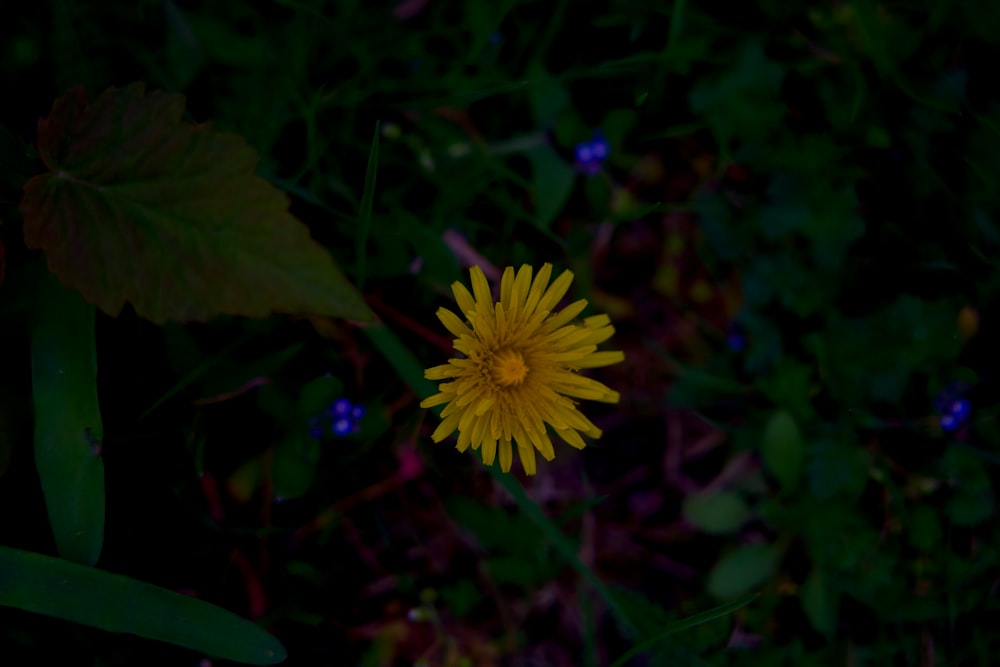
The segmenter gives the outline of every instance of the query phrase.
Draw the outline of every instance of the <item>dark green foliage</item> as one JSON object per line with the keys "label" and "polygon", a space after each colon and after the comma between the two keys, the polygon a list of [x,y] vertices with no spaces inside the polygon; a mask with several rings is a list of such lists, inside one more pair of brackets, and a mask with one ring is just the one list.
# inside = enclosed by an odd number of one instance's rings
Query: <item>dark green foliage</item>
{"label": "dark green foliage", "polygon": [[[446,2],[148,0],[115,4],[56,0],[6,9],[0,36],[0,429],[0,544],[95,564],[90,572],[9,548],[0,575],[32,560],[34,600],[0,584],[2,604],[111,629],[148,628],[186,603],[140,581],[193,592],[263,623],[288,645],[294,664],[578,664],[681,665],[990,664],[1000,652],[996,496],[1000,458],[1000,367],[993,357],[1000,295],[1000,101],[993,70],[1000,59],[1000,4],[967,0],[798,2]],[[575,291],[614,319],[628,364],[603,377],[624,399],[593,417],[606,436],[580,454],[561,447],[535,480],[490,478],[473,457],[428,442],[435,415],[415,407],[433,388],[421,369],[444,362],[451,342],[432,317],[471,262],[503,266],[547,261],[576,271]],[[150,645],[2,608],[3,663],[43,662],[63,644],[89,665],[152,664]],[[140,634],[247,660],[227,626],[273,649],[269,639],[209,606],[196,643],[177,628]],[[89,619],[86,602],[51,593],[60,566],[94,591],[111,581],[109,600],[136,606],[136,625],[118,607]],[[313,418],[343,396],[368,409],[359,431],[344,438],[310,436]],[[594,174],[575,162],[574,148],[601,133],[611,150]],[[100,308],[98,313],[44,276],[50,270]],[[961,420],[943,420],[958,400],[969,402]]]}

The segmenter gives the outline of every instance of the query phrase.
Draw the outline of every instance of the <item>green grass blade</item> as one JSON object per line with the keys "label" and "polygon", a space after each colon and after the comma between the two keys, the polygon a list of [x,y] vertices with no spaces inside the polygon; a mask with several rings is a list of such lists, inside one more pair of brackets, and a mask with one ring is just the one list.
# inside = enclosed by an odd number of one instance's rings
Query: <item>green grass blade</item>
{"label": "green grass blade", "polygon": [[359,213],[359,222],[356,240],[356,280],[358,292],[363,292],[366,275],[367,249],[367,243],[370,230],[377,172],[380,134],[380,121],[376,121],[366,172],[364,187]]}
{"label": "green grass blade", "polygon": [[228,356],[253,339],[254,333],[246,332],[235,341],[213,356],[207,359],[189,372],[169,389],[138,417],[140,421],[187,388],[200,380],[223,364]]}
{"label": "green grass blade", "polygon": [[389,362],[393,365],[400,376],[413,390],[421,398],[425,398],[437,393],[436,384],[424,377],[424,369],[409,350],[408,351],[390,329],[383,322],[374,325],[366,326],[363,330],[376,347]]}
{"label": "green grass blade", "polygon": [[74,291],[63,287],[53,276],[46,274],[40,280],[32,329],[31,360],[35,426],[34,444],[36,464],[55,541],[61,555],[71,560],[92,565],[100,555],[103,539],[105,506],[103,461],[100,455],[102,425],[96,387],[97,367],[95,353],[95,308]]}
{"label": "green grass blade", "polygon": [[493,465],[487,468],[497,483],[512,495],[523,513],[537,525],[545,537],[556,550],[591,586],[601,597],[623,625],[634,628],[634,624],[610,591],[597,576],[579,557],[576,546],[563,534],[559,528],[544,512],[539,505],[529,498],[523,489],[511,475],[502,472]]}
{"label": "green grass blade", "polygon": [[613,663],[610,667],[622,667],[630,659],[636,655],[645,651],[666,637],[727,615],[745,606],[758,597],[759,593],[752,593],[735,600],[670,624],[663,628],[654,635],[636,645]]}
{"label": "green grass blade", "polygon": [[673,53],[674,48],[680,35],[684,22],[684,17],[686,6],[686,0],[677,0],[674,4],[671,14],[667,43],[665,49],[665,60],[669,60]]}
{"label": "green grass blade", "polygon": [[285,660],[286,651],[279,641],[255,624],[214,605],[133,579],[31,552],[0,547],[0,604],[118,633],[128,633],[177,645],[220,658],[255,665],[273,665]]}

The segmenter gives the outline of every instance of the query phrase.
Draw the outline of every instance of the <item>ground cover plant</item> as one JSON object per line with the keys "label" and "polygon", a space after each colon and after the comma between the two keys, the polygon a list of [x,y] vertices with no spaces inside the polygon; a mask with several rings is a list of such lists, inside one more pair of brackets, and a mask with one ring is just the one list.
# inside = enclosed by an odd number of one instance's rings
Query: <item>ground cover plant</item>
{"label": "ground cover plant", "polygon": [[143,0],[120,4],[53,0],[3,9],[0,50],[0,532],[0,663],[104,665],[726,665],[991,664],[1000,650],[1000,560],[994,492],[1000,455],[995,315],[1000,294],[1000,99],[991,70],[1000,55],[1000,10],[985,3],[932,1],[585,3],[533,0],[438,2]]}

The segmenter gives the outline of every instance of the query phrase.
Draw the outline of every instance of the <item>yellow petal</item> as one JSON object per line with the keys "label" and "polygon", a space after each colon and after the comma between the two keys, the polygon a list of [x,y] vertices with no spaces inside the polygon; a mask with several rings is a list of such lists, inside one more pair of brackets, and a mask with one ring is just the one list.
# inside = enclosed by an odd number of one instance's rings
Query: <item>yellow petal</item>
{"label": "yellow petal", "polygon": [[613,401],[604,401],[608,394],[608,392],[596,389],[571,385],[563,385],[558,388],[559,392],[564,395],[586,400],[610,402],[617,402],[617,400]]}
{"label": "yellow petal", "polygon": [[501,280],[500,301],[510,304],[515,275],[513,267],[508,266],[504,270]]}
{"label": "yellow petal", "polygon": [[453,399],[442,410],[439,415],[440,418],[443,419],[456,412],[462,411],[462,408],[459,407]]}
{"label": "yellow petal", "polygon": [[479,266],[472,266],[470,269],[471,282],[476,303],[477,310],[482,310],[488,305],[492,311],[493,298],[486,278],[482,270]]}
{"label": "yellow petal", "polygon": [[566,293],[573,280],[573,273],[566,269],[552,284],[544,294],[539,303],[538,308],[542,310],[551,310],[556,306]]}
{"label": "yellow petal", "polygon": [[483,443],[482,450],[482,458],[485,465],[491,466],[494,462],[497,450],[497,440],[488,437]]}
{"label": "yellow petal", "polygon": [[496,318],[494,312],[493,303],[485,304],[486,312],[480,312],[473,323],[479,346],[489,348],[494,347],[498,344],[497,337]]}
{"label": "yellow petal", "polygon": [[482,417],[475,420],[471,430],[471,439],[473,448],[478,449],[480,445],[484,442],[488,419],[484,417]]}
{"label": "yellow petal", "polygon": [[536,474],[536,463],[534,447],[529,444],[523,444],[518,441],[518,450],[523,469],[527,475],[532,476]]}
{"label": "yellow petal", "polygon": [[505,439],[500,442],[499,447],[500,464],[503,472],[509,472],[512,464],[512,447],[509,439]]}
{"label": "yellow petal", "polygon": [[532,440],[534,446],[542,455],[547,461],[553,460],[555,455],[553,446],[550,438],[548,434],[544,432],[540,433],[529,433],[529,436]]}
{"label": "yellow petal", "polygon": [[425,370],[424,377],[431,380],[441,380],[458,376],[462,370],[450,364],[446,364],[429,368]]}
{"label": "yellow petal", "polygon": [[460,392],[456,392],[457,396],[455,403],[459,406],[467,406],[478,400],[478,398],[486,392],[486,387],[477,384],[475,388]]}
{"label": "yellow petal", "polygon": [[460,310],[464,314],[468,317],[470,313],[475,312],[475,302],[468,290],[462,283],[457,281],[452,284],[452,290]]}
{"label": "yellow petal", "polygon": [[514,319],[517,319],[524,305],[525,299],[530,289],[532,276],[532,268],[525,264],[518,271],[511,294],[508,307],[508,311]]}
{"label": "yellow petal", "polygon": [[596,346],[591,345],[562,352],[548,353],[543,356],[548,361],[559,363],[575,362],[582,359],[591,354],[596,350]]}
{"label": "yellow petal", "polygon": [[566,429],[564,430],[557,430],[557,434],[569,445],[577,449],[585,449],[586,443],[574,429]]}
{"label": "yellow petal", "polygon": [[583,359],[578,361],[574,365],[578,368],[593,368],[606,366],[622,362],[624,361],[624,352],[620,351],[601,351],[592,353]]}
{"label": "yellow petal", "polygon": [[546,289],[551,274],[552,268],[551,264],[545,263],[538,272],[528,294],[525,305],[525,313],[530,314],[534,312]]}
{"label": "yellow petal", "polygon": [[552,315],[539,329],[538,335],[546,334],[555,330],[567,324],[581,313],[586,307],[588,303],[586,299],[582,299],[570,304],[561,311]]}
{"label": "yellow petal", "polygon": [[473,433],[473,426],[474,422],[478,417],[474,411],[470,409],[465,409],[461,416],[457,427],[461,433]]}
{"label": "yellow petal", "polygon": [[439,442],[450,435],[457,427],[459,420],[459,414],[452,414],[442,421],[433,433],[431,437],[434,442]]}
{"label": "yellow petal", "polygon": [[553,346],[557,344],[561,344],[563,338],[569,335],[577,332],[581,330],[580,326],[573,324],[568,324],[548,333],[539,333],[538,335],[544,342],[546,346]]}
{"label": "yellow petal", "polygon": [[553,409],[558,399],[553,391],[551,396],[548,400],[540,399],[537,403],[527,402],[524,407],[525,417],[524,422],[528,430],[539,432],[544,432],[545,429],[544,422],[548,422],[556,428],[567,428],[568,426],[559,417]]}
{"label": "yellow petal", "polygon": [[[500,437],[502,433],[501,427],[500,412],[495,410],[488,415],[490,421],[488,433],[490,438],[496,439]],[[486,416],[483,417],[485,420]]]}
{"label": "yellow petal", "polygon": [[478,417],[484,415],[496,402],[496,396],[487,392],[486,395],[481,398],[475,408],[475,413]]}
{"label": "yellow petal", "polygon": [[457,451],[464,452],[468,449],[471,439],[470,433],[467,431],[460,431],[456,447]]}
{"label": "yellow petal", "polygon": [[504,306],[502,302],[498,302],[494,305],[495,310],[496,330],[498,338],[498,343],[502,345],[506,342],[505,338],[507,337],[507,319]]}
{"label": "yellow petal", "polygon": [[473,336],[473,331],[456,315],[451,311],[443,307],[438,309],[436,314],[439,319],[450,332],[457,337],[461,337],[465,336],[469,337]]}
{"label": "yellow petal", "polygon": [[592,344],[599,344],[611,338],[615,331],[614,327],[610,326],[606,326],[598,329],[592,329],[590,335],[584,339],[584,342]]}
{"label": "yellow petal", "polygon": [[454,394],[441,392],[425,399],[421,401],[420,406],[422,408],[429,408],[449,402],[454,396]]}
{"label": "yellow petal", "polygon": [[606,314],[599,314],[584,318],[583,322],[588,328],[595,329],[601,328],[611,324],[611,318]]}
{"label": "yellow petal", "polygon": [[[561,350],[566,350],[577,347],[594,333],[585,327],[579,326],[571,325],[574,330],[551,342],[554,347]],[[560,331],[565,331],[567,327],[560,327],[554,334]]]}
{"label": "yellow petal", "polygon": [[541,325],[549,315],[549,311],[539,311],[524,321],[519,319],[519,323],[516,329],[512,331],[507,343],[511,346],[516,346],[535,345],[541,340],[536,333]]}
{"label": "yellow petal", "polygon": [[602,431],[574,407],[568,407],[564,405],[558,405],[556,409],[561,418],[573,428],[594,438],[600,438]]}

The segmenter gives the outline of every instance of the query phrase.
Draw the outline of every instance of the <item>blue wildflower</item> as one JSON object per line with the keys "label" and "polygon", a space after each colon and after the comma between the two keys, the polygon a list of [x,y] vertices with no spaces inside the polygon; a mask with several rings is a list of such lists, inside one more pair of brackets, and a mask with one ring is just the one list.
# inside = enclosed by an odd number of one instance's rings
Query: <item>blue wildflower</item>
{"label": "blue wildflower", "polygon": [[355,405],[345,398],[338,398],[329,405],[322,413],[311,418],[308,423],[309,435],[316,439],[321,439],[326,431],[337,437],[342,437],[360,430],[360,422],[365,413],[365,408],[361,404]]}
{"label": "blue wildflower", "polygon": [[729,328],[726,339],[726,343],[729,350],[736,353],[742,352],[746,347],[747,342],[743,327],[737,322],[732,322]]}
{"label": "blue wildflower", "polygon": [[594,132],[591,140],[578,143],[575,148],[574,153],[577,168],[591,175],[596,174],[601,168],[605,160],[609,157],[611,150],[610,144],[599,130]]}
{"label": "blue wildflower", "polygon": [[345,416],[349,414],[352,408],[352,405],[348,399],[344,398],[339,398],[332,403],[327,410],[327,414],[333,418]]}
{"label": "blue wildflower", "polygon": [[969,400],[962,398],[964,399],[958,399],[953,402],[950,408],[950,413],[957,419],[964,422],[971,415],[971,404]]}
{"label": "blue wildflower", "polygon": [[971,402],[967,399],[958,397],[950,396],[943,397],[939,396],[935,402],[935,406],[941,414],[939,421],[940,426],[943,431],[950,433],[957,431],[965,425],[971,415]]}
{"label": "blue wildflower", "polygon": [[342,418],[334,420],[331,430],[335,436],[342,437],[351,432],[353,427],[352,422],[346,418]]}
{"label": "blue wildflower", "polygon": [[598,160],[603,161],[610,155],[610,145],[601,133],[595,133],[594,137],[590,144],[593,157]]}
{"label": "blue wildflower", "polygon": [[957,430],[961,425],[960,421],[953,415],[949,414],[941,415],[939,422],[942,430],[949,433]]}

